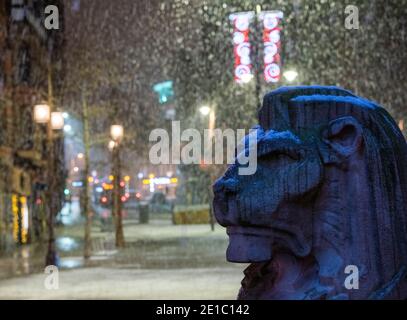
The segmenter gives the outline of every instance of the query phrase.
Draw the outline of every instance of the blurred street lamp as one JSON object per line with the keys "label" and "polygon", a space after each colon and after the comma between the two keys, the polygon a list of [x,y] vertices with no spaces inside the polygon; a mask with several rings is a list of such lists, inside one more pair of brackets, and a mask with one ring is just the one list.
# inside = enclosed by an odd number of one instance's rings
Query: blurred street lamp
{"label": "blurred street lamp", "polygon": [[50,119],[50,106],[46,104],[38,104],[34,106],[34,120],[36,123],[43,124],[48,123]]}
{"label": "blurred street lamp", "polygon": [[112,125],[110,129],[110,134],[112,139],[116,142],[120,142],[123,137],[124,133],[124,131],[123,126],[119,125]]}
{"label": "blurred street lamp", "polygon": [[116,143],[116,142],[112,140],[110,140],[108,144],[108,147],[109,151],[113,151],[114,147],[115,149]]}
{"label": "blurred street lamp", "polygon": [[62,130],[64,127],[64,120],[62,112],[52,112],[51,115],[51,126],[53,130]]}
{"label": "blurred street lamp", "polygon": [[58,206],[56,193],[58,192],[58,186],[59,182],[56,161],[57,151],[55,147],[56,139],[60,139],[63,137],[55,132],[65,128],[64,125],[64,118],[62,112],[54,112],[55,110],[53,90],[53,68],[51,56],[48,57],[47,74],[47,82],[48,86],[47,99],[47,103],[35,104],[33,112],[34,121],[39,124],[44,124],[46,128],[46,141],[47,163],[44,167],[47,178],[47,189],[45,193],[46,198],[48,239],[47,250],[45,262],[46,266],[58,264],[58,256],[55,239],[55,218],[57,215]]}
{"label": "blurred street lamp", "polygon": [[284,78],[289,82],[293,82],[298,76],[298,72],[294,70],[288,70],[283,73]]}
{"label": "blurred street lamp", "polygon": [[78,159],[83,159],[84,158],[84,154],[82,153],[78,153],[77,156]]}
{"label": "blurred street lamp", "polygon": [[72,130],[72,126],[68,124],[65,124],[63,130],[64,128],[64,132],[68,133]]}
{"label": "blurred street lamp", "polygon": [[248,83],[254,78],[253,74],[245,74],[241,76],[241,80],[243,84],[244,82],[244,84]]}
{"label": "blurred street lamp", "polygon": [[204,116],[206,116],[210,113],[211,109],[209,106],[202,106],[199,108],[199,112]]}

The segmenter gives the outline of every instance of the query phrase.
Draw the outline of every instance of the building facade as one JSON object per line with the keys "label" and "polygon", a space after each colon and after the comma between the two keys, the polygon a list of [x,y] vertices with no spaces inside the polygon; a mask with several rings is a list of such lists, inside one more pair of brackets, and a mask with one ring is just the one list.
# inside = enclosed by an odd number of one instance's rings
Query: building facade
{"label": "building facade", "polygon": [[[63,61],[63,28],[56,30],[48,30],[44,27],[45,7],[50,4],[57,5],[60,10],[59,14],[62,22],[63,8],[62,1],[28,0],[5,0],[0,3],[0,160],[0,246],[7,247],[11,244],[24,244],[41,238],[45,232],[46,224],[46,212],[44,204],[44,194],[47,187],[47,156],[51,151],[56,154],[56,159],[63,159],[63,137],[56,138],[54,150],[47,150],[46,135],[46,129],[43,125],[35,124],[33,116],[33,106],[39,102],[48,100],[50,84],[53,92],[58,94],[58,85],[61,81]],[[63,168],[63,162],[57,161],[61,173]]]}

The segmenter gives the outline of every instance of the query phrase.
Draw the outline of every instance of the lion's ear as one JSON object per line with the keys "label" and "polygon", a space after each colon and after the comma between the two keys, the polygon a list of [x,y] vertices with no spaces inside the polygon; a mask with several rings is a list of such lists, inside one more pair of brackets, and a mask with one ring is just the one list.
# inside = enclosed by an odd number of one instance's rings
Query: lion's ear
{"label": "lion's ear", "polygon": [[359,122],[354,118],[350,116],[345,116],[331,121],[326,129],[322,133],[322,140],[325,145],[323,156],[324,163],[334,163],[341,162],[357,152],[361,149],[363,138],[362,134],[363,130]]}

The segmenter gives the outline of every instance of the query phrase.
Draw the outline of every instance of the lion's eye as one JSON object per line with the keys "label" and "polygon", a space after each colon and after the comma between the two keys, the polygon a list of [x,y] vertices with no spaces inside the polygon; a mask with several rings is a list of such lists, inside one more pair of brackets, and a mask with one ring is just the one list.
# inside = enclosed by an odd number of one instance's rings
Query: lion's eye
{"label": "lion's eye", "polygon": [[286,150],[282,152],[274,152],[266,154],[263,155],[259,157],[259,161],[270,162],[294,162],[299,160],[301,155],[297,152],[288,150]]}

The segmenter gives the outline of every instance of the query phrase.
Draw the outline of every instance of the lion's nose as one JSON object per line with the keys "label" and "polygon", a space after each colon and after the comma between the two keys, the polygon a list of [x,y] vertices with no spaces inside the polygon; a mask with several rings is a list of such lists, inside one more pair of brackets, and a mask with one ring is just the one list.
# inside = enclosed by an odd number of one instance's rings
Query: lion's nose
{"label": "lion's nose", "polygon": [[225,227],[229,225],[234,225],[238,223],[238,216],[236,200],[236,195],[239,190],[238,180],[231,178],[224,178],[224,177],[215,182],[213,189],[214,193],[214,197],[213,204],[214,214],[218,223]]}
{"label": "lion's nose", "polygon": [[222,178],[218,180],[215,183],[213,187],[214,193],[222,192],[237,193],[239,190],[239,183],[237,179],[233,178]]}

